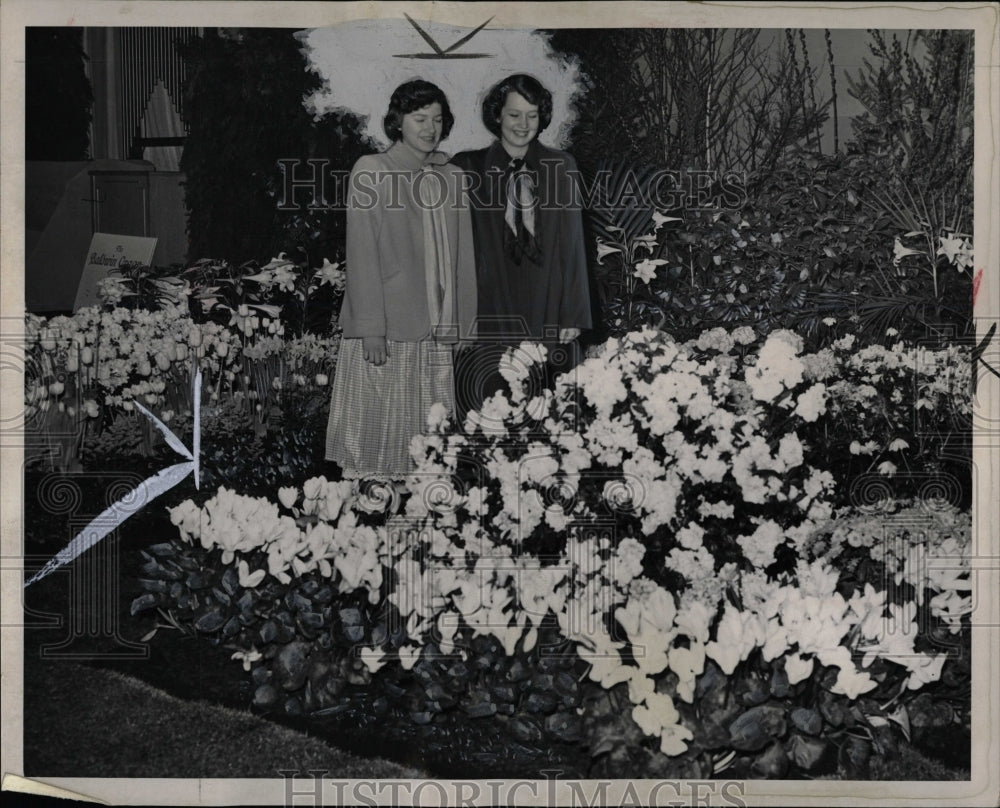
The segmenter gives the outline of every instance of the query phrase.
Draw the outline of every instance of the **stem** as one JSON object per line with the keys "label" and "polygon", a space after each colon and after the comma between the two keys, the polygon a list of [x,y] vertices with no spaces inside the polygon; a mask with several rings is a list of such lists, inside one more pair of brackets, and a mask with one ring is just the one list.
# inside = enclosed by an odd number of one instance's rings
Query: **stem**
{"label": "stem", "polygon": [[833,113],[833,122],[834,154],[839,153],[839,136],[838,111],[836,81],[836,75],[832,45],[832,40],[830,29],[825,29],[825,37],[829,63]]}

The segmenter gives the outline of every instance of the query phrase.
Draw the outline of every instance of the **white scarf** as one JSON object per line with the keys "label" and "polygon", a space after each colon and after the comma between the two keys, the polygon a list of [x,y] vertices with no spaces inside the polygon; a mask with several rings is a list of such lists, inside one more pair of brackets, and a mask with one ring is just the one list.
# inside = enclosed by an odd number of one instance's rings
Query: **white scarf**
{"label": "white scarf", "polygon": [[439,342],[455,342],[458,337],[458,324],[456,320],[456,302],[452,267],[453,265],[444,206],[446,183],[444,178],[429,165],[421,167],[418,183],[419,200],[423,215],[424,258],[428,307],[432,337]]}

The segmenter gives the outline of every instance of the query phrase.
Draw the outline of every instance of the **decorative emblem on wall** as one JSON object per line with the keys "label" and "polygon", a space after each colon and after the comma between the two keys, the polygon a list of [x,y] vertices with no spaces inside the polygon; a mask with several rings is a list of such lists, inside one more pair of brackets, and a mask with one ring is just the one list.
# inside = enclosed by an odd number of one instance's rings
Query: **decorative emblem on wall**
{"label": "decorative emblem on wall", "polygon": [[434,51],[430,53],[396,54],[396,58],[435,59],[458,59],[491,58],[493,54],[479,53],[452,53],[467,42],[487,25],[494,17],[490,18],[469,33],[462,37],[443,50],[436,42],[412,17],[404,13],[405,17]]}

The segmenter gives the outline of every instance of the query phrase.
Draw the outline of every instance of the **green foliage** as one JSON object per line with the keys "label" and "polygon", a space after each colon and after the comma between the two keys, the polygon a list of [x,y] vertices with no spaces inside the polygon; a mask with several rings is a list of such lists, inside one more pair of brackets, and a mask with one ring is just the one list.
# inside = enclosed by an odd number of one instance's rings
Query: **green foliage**
{"label": "green foliage", "polygon": [[[334,726],[346,718],[364,725],[375,718],[383,738],[408,727],[444,730],[455,722],[492,725],[473,732],[499,735],[533,765],[549,756],[567,755],[566,745],[580,742],[583,722],[577,714],[586,686],[579,683],[583,665],[574,651],[563,646],[553,625],[544,630],[536,649],[509,657],[494,637],[474,637],[464,628],[455,639],[458,649],[446,653],[431,644],[411,671],[394,666],[372,673],[356,652],[371,645],[399,648],[408,640],[397,613],[385,599],[373,605],[363,593],[341,594],[337,575],[331,580],[312,572],[285,585],[270,577],[257,586],[243,586],[235,565],[222,565],[219,553],[173,540],[146,548],[140,583],[146,592],[132,603],[132,614],[157,609],[177,628],[238,650],[251,674],[254,710],[283,718],[305,718],[313,730]],[[249,559],[248,574],[267,569],[267,558],[260,553]]]}
{"label": "green foliage", "polygon": [[578,117],[571,134],[574,152],[582,166],[596,166],[609,152],[624,161],[679,170],[705,169],[766,172],[777,166],[789,150],[798,145],[816,146],[829,102],[817,95],[815,84],[816,69],[811,67],[803,36],[799,45],[790,37],[767,40],[761,31],[748,29],[639,28],[606,30],[565,29],[552,32],[550,41],[554,49],[577,57],[587,78],[587,93],[577,101]]}
{"label": "green foliage", "polygon": [[164,267],[155,267],[136,265],[113,269],[111,274],[102,284],[104,303],[133,310],[160,311],[167,303],[180,301],[182,284],[176,276],[180,266]]}
{"label": "green foliage", "polygon": [[[649,430],[665,397],[652,391],[658,375],[680,390],[696,346],[698,372],[719,388],[714,406],[698,405],[705,419],[726,410],[760,450],[803,443],[808,461],[834,468],[833,455],[853,456],[839,425],[856,421],[855,439],[878,438],[864,461],[875,465],[882,450],[904,457],[900,431],[915,445],[910,458],[919,470],[935,471],[911,432],[941,429],[950,414],[939,406],[968,385],[956,372],[953,389],[940,380],[962,357],[941,350],[911,385],[912,356],[879,346],[855,352],[847,339],[825,353],[795,358],[777,349],[799,339],[790,333],[772,335],[746,368],[766,368],[778,356],[804,393],[747,411],[739,399],[735,367],[752,356],[753,336],[706,332],[684,358],[644,364],[633,353],[678,347],[648,332],[635,338],[658,342],[646,349],[612,341],[613,357],[593,357],[581,369],[571,432],[550,424],[545,430],[448,432],[423,437],[426,454],[452,458],[448,438],[461,446],[464,460],[488,469],[475,477],[477,521],[469,522],[468,498],[441,506],[445,513],[399,543],[389,540],[394,510],[359,502],[369,498],[314,479],[299,489],[278,491],[288,516],[266,501],[214,500],[200,512],[189,502],[170,515],[183,532],[210,523],[216,539],[194,536],[150,547],[134,612],[159,609],[184,630],[233,649],[251,673],[256,708],[317,726],[376,725],[388,736],[420,731],[425,739],[463,722],[530,752],[576,751],[582,776],[606,777],[626,769],[637,776],[706,778],[867,777],[873,756],[894,757],[901,742],[945,734],[958,748],[969,743],[969,515],[941,493],[922,489],[912,502],[893,497],[891,473],[844,509],[820,507],[806,530],[767,559],[752,559],[757,547],[746,540],[755,525],[774,518],[778,541],[801,519],[796,494],[833,484],[833,478],[797,462],[761,476],[795,492],[765,501],[746,492],[744,479],[695,479],[700,449],[714,439],[689,409],[672,424],[672,434],[693,440],[692,449],[666,460]],[[614,543],[597,543],[595,514],[617,469],[639,468],[624,457],[602,459],[605,469],[577,464],[573,528],[527,523],[525,479],[552,504],[560,467],[532,471],[520,449],[542,458],[546,443],[578,438],[580,452],[604,422],[623,425],[646,410],[649,427],[636,427],[636,448],[649,453],[648,468],[689,474],[671,516],[655,521],[642,516],[669,496],[614,508]],[[406,524],[445,489],[472,492],[457,464],[432,477],[423,463],[403,505]],[[481,574],[502,541],[515,541],[518,576]],[[432,571],[446,581],[432,601],[463,598],[459,610],[422,610]],[[634,388],[602,415],[595,410],[619,371]],[[601,600],[551,605],[549,592],[575,598],[592,570]],[[953,573],[909,563],[917,552],[954,561]],[[698,526],[697,554],[680,552],[684,523]],[[507,512],[524,520],[515,540],[500,527]],[[627,600],[615,600],[611,587],[621,574],[631,582]],[[560,558],[559,550],[587,534],[588,548]],[[936,417],[915,425],[905,414],[927,409]],[[685,603],[685,618],[673,620],[674,597]],[[820,386],[824,407],[803,401]],[[670,746],[674,709],[681,743]],[[723,505],[713,514],[700,513],[706,501]],[[736,468],[739,460],[722,457],[721,468]],[[704,613],[703,631],[690,627]]]}
{"label": "green foliage", "polygon": [[971,31],[953,30],[915,31],[904,44],[895,34],[888,41],[880,31],[872,31],[871,53],[874,61],[866,59],[855,77],[848,77],[849,93],[863,104],[865,112],[853,120],[856,149],[889,171],[883,180],[948,191],[959,196],[956,202],[971,203],[971,174],[973,151],[973,35]]}
{"label": "green foliage", "polygon": [[[238,485],[241,491],[267,493],[285,481],[322,473],[325,464],[323,450],[329,405],[329,387],[306,387],[288,390],[259,413],[245,396],[228,397],[221,404],[204,406],[201,416],[202,442],[201,472],[203,488]],[[138,414],[124,414],[115,418],[99,432],[84,437],[81,457],[85,468],[137,468],[151,473],[174,462],[176,456],[146,418]],[[177,416],[167,424],[188,446],[191,442],[192,420],[189,412]]]}
{"label": "green foliage", "polygon": [[[636,777],[783,779],[834,775],[850,779],[869,779],[874,758],[891,763],[910,740],[940,755],[935,736],[951,738],[950,756],[960,763],[969,742],[968,692],[971,680],[969,632],[955,638],[942,630],[937,651],[951,649],[941,681],[916,693],[901,688],[894,664],[878,659],[867,670],[881,685],[858,700],[831,693],[837,669],[820,666],[806,679],[791,685],[782,660],[768,661],[757,650],[729,677],[711,660],[698,678],[692,702],[675,702],[685,724],[697,730],[685,754],[666,758],[631,718],[632,705],[624,682],[608,690],[586,677],[587,665],[563,639],[553,620],[545,620],[535,647],[507,654],[494,637],[474,636],[464,625],[454,638],[455,650],[444,652],[432,642],[409,671],[392,664],[372,672],[357,651],[365,647],[402,648],[408,638],[385,594],[374,604],[361,593],[339,593],[337,573],[331,580],[313,571],[284,585],[269,576],[256,585],[242,584],[243,576],[268,569],[264,554],[249,555],[245,572],[221,561],[220,552],[173,540],[146,548],[140,583],[145,592],[132,603],[132,614],[158,609],[174,627],[232,649],[251,675],[254,710],[269,715],[302,720],[315,731],[341,726],[338,722],[377,723],[378,733],[385,738],[423,728],[422,737],[430,743],[456,721],[471,725],[482,738],[497,734],[528,758],[574,759],[571,749],[585,749],[589,759],[576,759],[580,777],[612,777],[625,770]],[[657,684],[659,692],[675,693],[677,677],[668,671]],[[867,579],[877,583],[886,573],[878,564],[867,569]],[[840,561],[846,567],[856,567],[857,553]],[[426,750],[422,764],[433,764]]]}
{"label": "green foliage", "polygon": [[949,235],[972,236],[974,129],[973,33],[968,30],[917,31],[903,44],[895,34],[888,42],[880,31],[872,31],[871,53],[875,62],[867,59],[855,78],[848,77],[849,92],[863,104],[866,110],[853,121],[855,140],[852,146],[879,181],[860,195],[867,208],[890,218],[897,229],[896,235],[917,239],[925,257],[921,262],[931,278],[934,305],[939,305],[949,292],[939,289],[944,271],[938,250],[939,239]]}
{"label": "green foliage", "polygon": [[[819,100],[804,37],[787,30],[778,65],[771,71],[727,53],[734,43],[701,41],[699,32],[617,32],[611,47],[585,52],[594,32],[564,32],[553,36],[553,45],[580,54],[593,83],[582,103],[573,143],[584,166],[609,167],[604,154],[617,154],[606,193],[594,193],[589,217],[594,237],[592,265],[608,334],[622,334],[647,324],[665,328],[681,341],[695,337],[703,329],[749,325],[762,334],[777,328],[793,328],[817,347],[849,331],[865,343],[881,341],[889,327],[911,339],[937,332],[963,338],[971,328],[972,98],[972,37],[967,31],[918,32],[906,45],[872,30],[872,56],[848,88],[865,105],[846,153],[822,156],[815,136],[826,105]],[[648,192],[649,171],[634,166],[742,168],[745,198],[706,206],[692,199],[670,210]],[[727,65],[739,75],[758,77],[741,90],[729,89],[742,105],[764,86],[768,99],[781,99],[781,109],[803,112],[801,120],[768,124],[759,117],[769,106],[758,104],[758,117],[743,109],[734,140],[713,139],[711,154],[698,139],[720,114],[710,99],[710,65]],[[614,207],[615,198],[631,182],[646,205]],[[636,263],[654,261],[655,279],[637,281]],[[649,227],[653,208],[684,221]],[[756,133],[753,150],[739,138],[742,126]],[[642,52],[646,67],[635,67],[622,55]],[[655,127],[642,116],[663,116]],[[664,68],[643,77],[650,64]],[[610,257],[601,245],[618,249]],[[743,50],[759,47],[755,38]],[[650,76],[666,76],[658,85]]]}
{"label": "green foliage", "polygon": [[278,159],[300,160],[297,177],[308,171],[307,159],[328,159],[328,170],[346,170],[365,151],[352,116],[331,115],[316,123],[306,111],[301,99],[318,85],[318,77],[308,71],[292,29],[247,29],[230,30],[226,37],[210,34],[193,42],[185,51],[188,74],[184,98],[191,126],[185,145],[181,168],[186,174],[186,202],[189,213],[190,260],[217,255],[236,265],[261,256],[302,250],[305,263],[320,264],[324,256],[334,257],[344,238],[344,210],[309,210],[309,204],[334,201],[313,199],[305,188],[296,193],[297,210],[278,210],[283,194],[283,178]]}
{"label": "green foliage", "polygon": [[[882,174],[865,156],[854,155],[815,156],[799,153],[765,176],[750,179],[757,193],[735,208],[687,206],[670,214],[681,219],[643,230],[634,223],[651,221],[652,209],[645,219],[625,209],[617,219],[602,212],[591,218],[598,241],[594,251],[600,256],[600,243],[616,242],[621,251],[597,259],[596,279],[602,292],[606,329],[619,335],[645,324],[661,326],[682,342],[710,328],[749,325],[763,335],[777,328],[791,328],[819,347],[846,333],[855,333],[863,343],[880,342],[890,326],[905,338],[919,339],[939,329],[960,337],[971,328],[971,273],[947,265],[945,257],[933,257],[934,272],[927,271],[926,262],[911,257],[895,260],[893,243],[902,234],[893,216],[864,202],[882,186]],[[649,284],[632,280],[637,260],[662,260]],[[630,230],[617,229],[628,221]]]}
{"label": "green foliage", "polygon": [[344,288],[344,272],[341,264],[332,264],[325,258],[322,267],[312,267],[300,251],[298,262],[286,257],[284,252],[262,267],[257,261],[249,261],[237,267],[223,260],[203,259],[195,262],[177,276],[190,287],[189,301],[194,322],[212,321],[224,325],[235,325],[249,336],[255,328],[245,320],[250,315],[257,317],[259,328],[263,317],[280,324],[284,334],[329,334],[336,330]]}
{"label": "green foliage", "polygon": [[[328,335],[335,331],[344,289],[344,271],[341,264],[324,259],[321,267],[311,267],[303,251],[297,251],[298,261],[287,258],[284,253],[262,266],[256,261],[249,261],[237,267],[223,260],[205,258],[194,262],[187,268],[137,266],[114,270],[115,275],[102,282],[101,295],[107,309],[119,308],[155,312],[172,303],[185,303],[195,324],[213,322],[223,326],[235,325],[247,337],[263,326],[277,325],[270,331],[302,335],[307,333]],[[257,325],[245,322],[250,315],[257,318]]]}
{"label": "green foliage", "polygon": [[[629,717],[631,707],[624,684],[601,694],[594,693],[584,717],[588,740],[598,757],[589,777],[612,777],[623,771],[651,778],[679,777],[695,779],[722,777],[741,779],[796,779],[832,776],[847,779],[870,779],[873,766],[890,766],[909,745],[913,725],[933,724],[936,731],[957,740],[953,727],[962,735],[957,712],[949,705],[947,694],[960,693],[970,677],[967,645],[951,672],[959,687],[941,686],[937,698],[928,692],[900,703],[880,705],[878,696],[867,696],[855,701],[831,693],[819,683],[833,684],[835,670],[824,670],[807,680],[791,685],[782,663],[766,663],[757,652],[729,678],[711,661],[698,681],[694,704],[678,703],[679,712],[700,730],[683,758],[666,760],[645,743],[641,733]],[[969,744],[967,735],[959,743]],[[921,747],[928,748],[922,735]]]}
{"label": "green foliage", "polygon": [[329,389],[312,387],[285,392],[280,401],[268,407],[259,419],[248,418],[246,401],[230,400],[202,418],[202,473],[204,486],[237,485],[244,492],[271,492],[277,486],[291,479],[299,479],[322,471],[324,464],[323,453],[329,404]]}

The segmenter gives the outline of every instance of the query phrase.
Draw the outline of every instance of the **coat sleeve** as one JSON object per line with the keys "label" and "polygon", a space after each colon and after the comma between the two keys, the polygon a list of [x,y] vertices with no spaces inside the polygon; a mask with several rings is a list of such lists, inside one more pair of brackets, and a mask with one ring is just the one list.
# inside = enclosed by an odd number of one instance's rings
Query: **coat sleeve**
{"label": "coat sleeve", "polygon": [[587,262],[582,213],[582,199],[577,180],[578,174],[575,161],[569,154],[565,155],[563,182],[568,184],[571,203],[565,211],[560,230],[562,270],[563,277],[562,292],[559,308],[559,327],[589,329],[592,325]]}
{"label": "coat sleeve", "polygon": [[455,178],[457,191],[456,202],[457,212],[457,246],[456,291],[458,313],[459,339],[463,340],[476,338],[474,330],[478,311],[476,256],[470,202],[465,184],[467,177],[464,171],[457,170]]}
{"label": "coat sleeve", "polygon": [[385,306],[378,245],[380,214],[377,173],[374,163],[362,157],[351,172],[347,197],[346,272],[346,289],[343,304],[342,322],[345,336],[352,338],[386,336]]}

